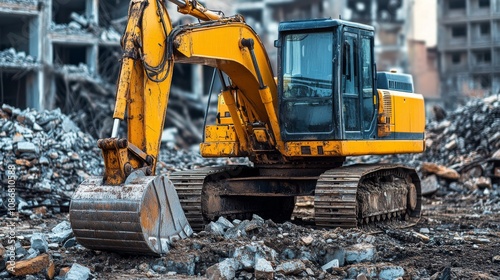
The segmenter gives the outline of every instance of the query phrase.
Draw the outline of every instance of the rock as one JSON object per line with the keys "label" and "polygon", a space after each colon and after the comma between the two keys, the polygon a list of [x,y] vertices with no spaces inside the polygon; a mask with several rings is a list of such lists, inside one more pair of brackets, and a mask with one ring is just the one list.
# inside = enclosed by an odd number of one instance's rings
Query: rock
{"label": "rock", "polygon": [[233,228],[234,226],[230,221],[225,218],[221,216],[221,218],[220,216],[216,223],[220,225],[223,229],[224,230],[228,229],[229,228]]}
{"label": "rock", "polygon": [[138,267],[139,270],[143,272],[145,272],[149,271],[150,267],[149,264],[145,263],[141,263]]}
{"label": "rock", "polygon": [[205,276],[209,279],[220,280],[229,280],[234,279],[236,275],[236,271],[240,269],[241,265],[240,264],[236,259],[232,258],[228,258],[224,260],[223,261],[211,266],[207,269],[206,274]]}
{"label": "rock", "polygon": [[36,274],[49,267],[50,261],[49,263],[49,258],[48,254],[44,253],[44,254],[38,256],[34,258],[27,260],[16,261],[15,268],[13,271],[8,271],[12,274],[16,276],[24,276],[30,274]]}
{"label": "rock", "polygon": [[378,271],[376,266],[370,265],[351,265],[347,270],[347,274],[348,274],[346,278],[352,279],[356,279],[357,277],[358,276],[362,274],[369,279],[373,279],[377,277],[378,277]]}
{"label": "rock", "polygon": [[310,235],[306,237],[303,237],[301,238],[302,242],[306,245],[310,245],[313,241],[314,240],[312,236]]}
{"label": "rock", "polygon": [[350,264],[355,263],[366,262],[370,262],[374,260],[375,256],[376,250],[374,245],[365,243],[360,243],[362,244],[356,244],[351,246],[346,249],[346,262]]}
{"label": "rock", "polygon": [[33,143],[27,142],[18,142],[15,149],[16,154],[19,155],[23,153],[35,153],[37,152],[37,148],[36,147]]}
{"label": "rock", "polygon": [[293,261],[288,261],[280,264],[276,267],[275,271],[278,273],[281,273],[285,275],[297,275],[304,271],[305,271],[306,267],[304,263],[300,260],[291,260]]}
{"label": "rock", "polygon": [[255,230],[259,228],[261,228],[264,223],[263,221],[259,220],[252,219],[251,221],[245,221],[239,224],[238,227],[239,229],[243,229],[243,231],[247,234],[248,234]]}
{"label": "rock", "polygon": [[153,265],[152,268],[152,270],[160,274],[162,274],[166,273],[167,270],[165,266],[161,265]]}
{"label": "rock", "polygon": [[421,181],[421,185],[422,195],[429,195],[434,193],[439,189],[440,185],[439,183],[436,175],[431,175],[429,176],[428,176]]}
{"label": "rock", "polygon": [[40,233],[35,233],[30,237],[31,248],[37,250],[41,253],[44,253],[48,251],[48,243],[44,234]]}
{"label": "rock", "polygon": [[430,232],[431,231],[427,228],[420,228],[419,232],[423,234],[429,234]]}
{"label": "rock", "polygon": [[321,267],[324,271],[331,271],[332,267],[333,268],[339,267],[339,260],[337,259],[333,259],[333,260],[325,264]]}
{"label": "rock", "polygon": [[456,180],[460,179],[460,175],[456,170],[440,165],[433,163],[428,162],[424,162],[421,167],[423,172],[432,173],[433,173],[443,178],[449,179],[452,180]]}
{"label": "rock", "polygon": [[70,271],[71,267],[64,267],[60,269],[59,276],[62,276],[63,277]]}
{"label": "rock", "polygon": [[55,275],[55,264],[51,259],[49,262],[49,265],[44,274],[45,274],[46,279],[53,279]]}
{"label": "rock", "polygon": [[65,248],[69,248],[77,245],[77,242],[75,237],[73,237],[65,241],[63,247]]}
{"label": "rock", "polygon": [[224,238],[227,239],[236,239],[244,235],[246,235],[246,233],[242,232],[242,230],[241,229],[237,227],[232,227],[234,228],[228,228],[224,234]]}
{"label": "rock", "polygon": [[255,214],[253,214],[252,217],[252,221],[254,221],[260,224],[260,225],[264,224],[265,220],[261,217]]}
{"label": "rock", "polygon": [[255,265],[254,272],[255,270],[255,278],[258,279],[266,279],[270,280],[274,278],[274,271],[271,263],[270,262],[263,258],[257,258]]}
{"label": "rock", "polygon": [[364,273],[361,273],[357,275],[356,280],[368,280],[368,279]]}
{"label": "rock", "polygon": [[220,236],[224,235],[224,230],[223,225],[222,227],[219,223],[213,222],[211,222],[205,226],[205,231],[209,232],[216,235],[220,235]]}
{"label": "rock", "polygon": [[398,266],[385,266],[380,268],[380,271],[378,276],[380,280],[391,280],[395,279],[399,277],[403,277],[405,273],[404,269],[402,267]]}
{"label": "rock", "polygon": [[339,266],[344,266],[345,264],[345,255],[346,253],[344,248],[340,247],[336,248],[328,248],[325,257],[325,262],[327,263],[335,259],[337,259],[339,263]]}
{"label": "rock", "polygon": [[236,248],[233,254],[233,258],[239,261],[243,269],[250,270],[254,269],[256,259],[261,258],[272,261],[275,261],[277,257],[277,253],[275,250],[264,245],[252,242],[252,243]]}
{"label": "rock", "polygon": [[[195,275],[196,259],[193,255],[187,255],[180,259],[169,259],[164,260],[164,264],[167,269],[167,271],[174,271],[179,274]],[[168,255],[167,255],[167,259],[170,256]]]}
{"label": "rock", "polygon": [[308,276],[315,276],[315,275],[314,271],[310,268],[306,268],[306,272]]}
{"label": "rock", "polygon": [[4,256],[6,252],[6,250],[0,241],[0,261],[4,260]]}
{"label": "rock", "polygon": [[84,280],[89,279],[90,275],[90,269],[86,267],[76,263],[74,263],[69,271],[65,274],[65,278],[63,279],[70,280]]}
{"label": "rock", "polygon": [[492,186],[491,179],[487,177],[480,177],[475,179],[475,188],[484,189],[488,189],[492,188]]}
{"label": "rock", "polygon": [[500,263],[500,255],[496,255],[492,258],[492,262],[495,263]]}
{"label": "rock", "polygon": [[51,230],[52,234],[49,235],[49,239],[53,242],[63,243],[70,238],[73,234],[70,223],[67,221],[63,221],[57,225]]}

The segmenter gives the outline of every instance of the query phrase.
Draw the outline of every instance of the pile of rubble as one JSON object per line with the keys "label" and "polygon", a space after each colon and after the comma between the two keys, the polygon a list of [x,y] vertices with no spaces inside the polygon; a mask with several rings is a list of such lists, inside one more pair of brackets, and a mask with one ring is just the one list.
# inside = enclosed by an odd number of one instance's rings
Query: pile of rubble
{"label": "pile of rubble", "polygon": [[90,20],[85,16],[72,12],[70,15],[71,20],[68,24],[62,23],[56,24],[58,23],[51,22],[50,28],[51,32],[63,34],[75,35],[92,34],[96,36],[103,41],[108,42],[120,43],[121,36],[119,32],[112,26],[105,28],[97,26]]}
{"label": "pile of rubble", "polygon": [[0,52],[0,65],[10,65],[15,66],[36,64],[36,59],[30,55],[26,55],[26,53],[22,51],[18,52],[13,48],[9,48]]}
{"label": "pile of rubble", "polygon": [[[207,225],[204,231],[196,233],[191,238],[175,241],[166,256],[158,257],[118,255],[114,253],[89,250],[78,244],[66,220],[52,227],[45,224],[51,220],[35,225],[18,224],[16,233],[18,238],[15,244],[4,248],[0,245],[0,279],[16,276],[26,279],[140,279],[144,278],[165,279],[181,279],[205,277],[211,279],[377,279],[385,280],[404,279],[494,279],[500,275],[498,268],[500,256],[494,246],[500,239],[494,228],[485,227],[487,220],[492,226],[498,215],[482,221],[465,214],[464,219],[468,221],[468,228],[448,222],[442,224],[429,219],[411,228],[380,227],[376,232],[357,229],[314,229],[286,222],[280,225],[253,214],[252,220],[229,220],[222,218]],[[1,256],[5,256],[5,250],[15,251],[16,266],[14,271],[9,271],[9,264]],[[7,231],[1,229],[0,236],[4,237]]]}
{"label": "pile of rubble", "polygon": [[[28,109],[22,111],[4,104],[0,112],[0,167],[5,171],[11,166],[15,166],[15,185],[18,198],[18,207],[21,213],[33,216],[33,208],[53,208],[57,211],[62,207],[67,206],[75,188],[88,176],[102,174],[103,165],[100,155],[100,151],[96,148],[95,141],[92,137],[81,132],[79,128],[66,116],[58,110],[38,112]],[[7,185],[7,178],[6,173],[2,172],[0,179],[3,185]]]}
{"label": "pile of rubble", "polygon": [[463,107],[459,108],[450,114],[443,120],[439,122],[435,121],[428,123],[426,137],[426,150],[422,156],[423,160],[429,161],[459,169],[472,162],[476,162],[490,158],[494,153],[500,149],[500,96],[492,96],[484,99],[472,99]]}

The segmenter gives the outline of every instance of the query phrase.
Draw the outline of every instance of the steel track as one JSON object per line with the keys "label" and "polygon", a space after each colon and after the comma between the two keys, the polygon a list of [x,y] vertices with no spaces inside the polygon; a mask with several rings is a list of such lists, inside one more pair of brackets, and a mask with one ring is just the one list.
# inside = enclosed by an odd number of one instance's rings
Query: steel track
{"label": "steel track", "polygon": [[[348,228],[372,224],[394,218],[410,216],[420,216],[421,202],[421,198],[420,182],[417,175],[413,170],[401,165],[357,165],[355,166],[348,166],[329,170],[322,174],[319,179],[316,186],[314,206],[314,219],[317,226],[328,227],[332,228],[337,227]],[[358,191],[363,180],[376,176],[396,176],[400,178],[411,178],[417,190],[417,205],[416,209],[412,211],[397,209],[393,211],[386,211],[368,216],[361,216],[359,210]]]}
{"label": "steel track", "polygon": [[204,230],[205,223],[205,219],[203,215],[202,204],[202,193],[205,180],[209,176],[234,170],[239,166],[222,166],[220,167],[209,167],[193,170],[181,171],[172,173],[169,177],[175,188],[181,204],[187,218],[193,230],[198,231]]}

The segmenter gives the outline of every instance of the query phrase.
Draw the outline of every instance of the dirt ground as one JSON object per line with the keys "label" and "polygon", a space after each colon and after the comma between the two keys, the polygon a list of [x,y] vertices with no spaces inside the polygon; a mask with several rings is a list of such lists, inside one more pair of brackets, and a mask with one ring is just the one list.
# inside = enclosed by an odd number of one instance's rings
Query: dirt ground
{"label": "dirt ground", "polygon": [[[206,279],[207,268],[231,256],[239,248],[251,244],[276,250],[277,254],[274,265],[289,260],[302,259],[309,271],[293,275],[274,274],[274,279],[354,279],[361,273],[389,265],[402,267],[404,271],[403,279],[500,279],[500,198],[483,197],[477,194],[440,193],[424,199],[422,216],[418,222],[399,229],[396,223],[375,228],[355,229],[316,229],[304,223],[298,224],[289,222],[282,224],[276,224],[269,220],[245,236],[234,239],[229,239],[207,232],[201,232],[190,238],[176,242],[170,252],[164,257],[154,257],[123,255],[89,250],[79,245],[67,248],[62,247],[50,249],[48,253],[54,261],[57,275],[65,268],[75,263],[88,267],[95,279]],[[361,242],[373,244],[376,249],[376,255],[371,261],[354,264],[346,264],[328,271],[321,270],[321,266],[325,264],[329,249],[345,248]],[[68,218],[68,214],[60,214],[56,216],[48,216],[38,220],[22,219],[16,223],[16,234],[18,239],[25,248],[30,248],[29,236],[35,232],[49,233],[54,226]],[[240,279],[252,279],[252,271],[239,270],[235,275]],[[17,278],[18,279],[45,279],[42,274]],[[2,235],[6,236],[6,220],[2,220]],[[312,237],[312,242],[305,242],[305,237]],[[179,273],[170,272],[174,266]]]}

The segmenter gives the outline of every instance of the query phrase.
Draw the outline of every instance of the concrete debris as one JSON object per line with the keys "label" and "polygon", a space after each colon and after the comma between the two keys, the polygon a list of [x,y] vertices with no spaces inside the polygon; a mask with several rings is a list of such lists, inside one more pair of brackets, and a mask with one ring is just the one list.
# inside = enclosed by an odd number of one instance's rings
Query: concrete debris
{"label": "concrete debris", "polygon": [[90,274],[90,269],[86,267],[76,263],[72,265],[70,270],[65,274],[64,279],[67,280],[84,280],[89,279],[91,272]]}
{"label": "concrete debris", "polygon": [[101,33],[99,38],[103,41],[110,42],[119,42],[121,38],[121,34],[115,29],[110,27],[111,28],[105,29],[101,32]]}
{"label": "concrete debris", "polygon": [[339,267],[339,260],[337,259],[333,259],[333,260],[327,263],[321,267],[323,270],[328,271],[335,267]]}
{"label": "concrete debris", "polygon": [[[99,149],[95,146],[95,140],[89,135],[82,133],[69,119],[58,110],[38,112],[31,109],[21,110],[3,104],[0,113],[0,162],[5,171],[10,166],[14,167],[16,179],[16,195],[18,200],[17,204],[21,214],[29,216],[33,214],[33,209],[43,206],[50,210],[45,214],[58,213],[68,207],[71,196],[74,190],[83,179],[79,174],[84,173],[94,175],[101,175],[103,166]],[[1,172],[0,179],[3,185],[7,185],[7,173]],[[7,193],[3,192],[2,199],[6,198]],[[5,211],[5,205],[2,205],[0,211]],[[43,130],[35,129],[38,125]]]}
{"label": "concrete debris", "polygon": [[31,238],[30,240],[31,246],[31,248],[40,252],[40,253],[44,253],[48,251],[48,243],[44,234],[40,233],[34,233]]}
{"label": "concrete debris", "polygon": [[20,66],[27,66],[32,65],[30,66],[35,66],[38,60],[30,55],[28,55],[22,51],[17,52],[14,48],[10,48],[0,52],[0,65],[4,65],[8,66],[10,65],[19,67]]}
{"label": "concrete debris", "polygon": [[63,221],[56,226],[51,230],[52,234],[49,234],[49,238],[51,242],[56,242],[62,244],[72,237],[73,234],[70,223],[67,221]]}
{"label": "concrete debris", "polygon": [[48,254],[43,254],[38,256],[31,259],[26,260],[16,261],[14,270],[10,271],[12,275],[19,276],[24,276],[30,274],[36,274],[42,271],[43,270],[48,268],[50,263]]}
{"label": "concrete debris", "polygon": [[404,276],[405,272],[403,268],[399,266],[386,266],[381,268],[379,273],[378,276],[380,280],[391,280],[399,278]]}
{"label": "concrete debris", "polygon": [[280,264],[276,267],[276,271],[277,273],[281,273],[285,275],[297,275],[304,271],[305,271],[306,267],[303,261],[299,260],[292,260]]}
{"label": "concrete debris", "polygon": [[351,263],[370,262],[375,260],[376,254],[376,249],[374,245],[366,243],[362,243],[360,244],[356,244],[346,249],[346,254],[345,258],[347,263]]}
{"label": "concrete debris", "polygon": [[274,270],[271,263],[267,260],[263,258],[259,258],[256,260],[255,267],[255,278],[258,279],[264,279],[269,280],[274,279]]}
{"label": "concrete debris", "polygon": [[79,63],[78,65],[63,65],[60,71],[58,72],[68,75],[80,75],[86,77],[90,77],[91,75],[90,71],[87,65],[83,63]]}
{"label": "concrete debris", "polygon": [[212,266],[207,269],[206,275],[208,279],[219,280],[230,280],[235,278],[236,272],[236,271],[240,269],[240,263],[236,260],[232,258],[228,258]]}
{"label": "concrete debris", "polygon": [[451,180],[457,180],[460,178],[460,174],[455,170],[450,168],[444,167],[446,166],[436,164],[434,163],[425,162],[421,164],[421,169],[423,173],[430,173],[435,174],[443,178]]}

